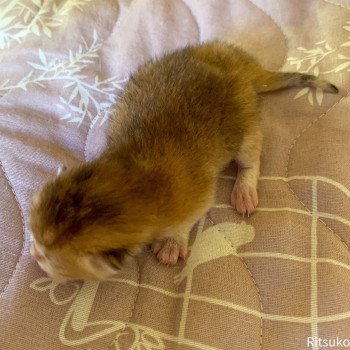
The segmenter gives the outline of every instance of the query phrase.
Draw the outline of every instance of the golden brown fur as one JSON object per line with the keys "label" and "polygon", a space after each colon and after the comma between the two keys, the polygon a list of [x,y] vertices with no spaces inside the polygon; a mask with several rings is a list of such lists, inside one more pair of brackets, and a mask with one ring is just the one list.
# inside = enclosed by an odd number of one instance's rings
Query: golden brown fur
{"label": "golden brown fur", "polygon": [[239,166],[238,176],[232,195],[232,204],[239,212],[249,214],[257,204],[256,186],[259,173],[259,160],[262,140],[258,110],[258,93],[295,85],[316,86],[332,92],[338,92],[334,86],[312,76],[295,73],[276,73],[266,71],[249,55],[230,45],[216,42],[183,49],[147,64],[132,76],[119,101],[115,116],[111,121],[107,149],[97,160],[66,171],[44,187],[34,199],[31,211],[31,225],[35,240],[33,252],[42,267],[53,277],[63,277],[105,279],[119,267],[125,257],[138,251],[143,245],[153,243],[152,248],[160,261],[167,264],[175,264],[178,258],[186,256],[188,234],[192,226],[213,205],[218,174],[234,158]]}

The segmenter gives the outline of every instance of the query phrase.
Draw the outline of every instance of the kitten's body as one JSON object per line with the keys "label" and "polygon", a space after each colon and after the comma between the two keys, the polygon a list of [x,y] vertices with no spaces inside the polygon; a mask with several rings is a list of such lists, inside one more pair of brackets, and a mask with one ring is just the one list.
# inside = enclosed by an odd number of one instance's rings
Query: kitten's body
{"label": "kitten's body", "polygon": [[[257,184],[262,138],[258,113],[258,93],[295,85],[316,86],[332,92],[337,92],[336,88],[327,82],[318,80],[314,77],[297,73],[276,73],[266,71],[249,55],[227,44],[213,43],[183,49],[142,67],[130,80],[119,100],[115,117],[111,121],[107,148],[101,157],[91,163],[66,171],[43,189],[35,199],[31,213],[31,222],[36,243],[33,255],[42,256],[49,254],[45,259],[37,259],[43,268],[54,276],[62,276],[103,279],[123,260],[124,256],[137,250],[142,245],[152,243],[152,248],[160,261],[167,264],[173,264],[187,253],[188,232],[195,223],[214,203],[218,174],[234,158],[238,164],[237,178],[232,194],[232,204],[239,212],[249,214],[257,205]],[[46,267],[50,264],[50,256],[59,268]]]}

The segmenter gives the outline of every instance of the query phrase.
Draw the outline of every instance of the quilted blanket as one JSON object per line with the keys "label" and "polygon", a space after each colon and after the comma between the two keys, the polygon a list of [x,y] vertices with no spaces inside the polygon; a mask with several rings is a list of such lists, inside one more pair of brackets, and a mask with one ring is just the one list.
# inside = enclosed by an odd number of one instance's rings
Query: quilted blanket
{"label": "quilted blanket", "polygon": [[[290,350],[350,347],[350,97],[350,0],[343,0],[0,0],[0,348],[6,350],[84,350],[163,350],[243,350]],[[259,187],[259,208],[248,218],[243,218],[232,210],[229,199],[235,176],[234,164],[221,175],[215,207],[198,222],[191,235],[191,252],[187,260],[173,267],[160,266],[152,254],[146,251],[134,259],[112,280],[101,283],[77,281],[61,284],[51,281],[30,257],[29,250],[31,235],[28,225],[28,211],[32,194],[54,176],[59,165],[73,166],[96,157],[103,150],[108,122],[129,75],[147,60],[184,46],[214,39],[227,40],[253,54],[267,69],[306,72],[321,76],[340,87],[340,95],[323,94],[321,90],[298,88],[263,95],[261,101],[261,113],[265,138]]]}

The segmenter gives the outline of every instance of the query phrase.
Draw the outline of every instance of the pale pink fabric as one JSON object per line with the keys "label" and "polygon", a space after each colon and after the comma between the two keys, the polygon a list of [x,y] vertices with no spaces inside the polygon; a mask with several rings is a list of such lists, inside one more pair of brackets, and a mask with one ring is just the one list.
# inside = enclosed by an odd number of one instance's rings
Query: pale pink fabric
{"label": "pale pink fabric", "polygon": [[[0,330],[0,348],[5,350],[112,349],[230,350],[234,349],[293,350],[307,349],[307,337],[350,339],[350,227],[350,123],[349,80],[350,58],[350,2],[345,0],[274,0],[77,0],[55,1],[28,0],[18,1],[6,0],[0,3]],[[193,230],[191,237],[191,253],[187,261],[171,268],[160,266],[149,252],[143,253],[128,265],[114,281],[103,283],[80,282],[58,285],[49,280],[29,256],[30,235],[27,219],[31,195],[54,175],[61,164],[70,166],[95,158],[104,147],[106,122],[113,110],[118,94],[129,74],[145,61],[184,46],[213,39],[227,40],[244,48],[269,69],[305,71],[320,75],[338,85],[341,91],[338,96],[305,89],[295,89],[263,95],[261,109],[265,138],[259,187],[259,210],[249,218],[243,219],[229,207],[229,195],[233,184],[234,168],[227,169],[220,180],[217,204]]]}

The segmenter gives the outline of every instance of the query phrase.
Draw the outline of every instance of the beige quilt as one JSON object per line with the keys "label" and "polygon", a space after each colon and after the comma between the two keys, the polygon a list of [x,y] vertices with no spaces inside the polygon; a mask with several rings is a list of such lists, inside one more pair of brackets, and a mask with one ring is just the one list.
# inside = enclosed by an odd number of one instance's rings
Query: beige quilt
{"label": "beige quilt", "polygon": [[[350,0],[4,0],[0,1],[0,349],[5,350],[193,350],[293,350],[350,347],[350,165]],[[265,138],[259,187],[259,209],[249,218],[241,218],[228,204],[235,173],[233,165],[221,177],[216,206],[194,228],[191,237],[191,252],[188,259],[174,267],[160,266],[149,251],[134,259],[115,279],[104,283],[76,282],[57,284],[46,277],[29,255],[31,235],[27,219],[31,195],[54,175],[61,164],[72,166],[95,157],[103,148],[108,119],[129,74],[148,59],[183,46],[213,39],[223,39],[237,44],[255,56],[265,67],[275,70],[296,70],[322,76],[340,87],[340,95],[331,95],[307,88],[294,89],[263,95],[261,109]],[[332,341],[344,342],[332,347]]]}

